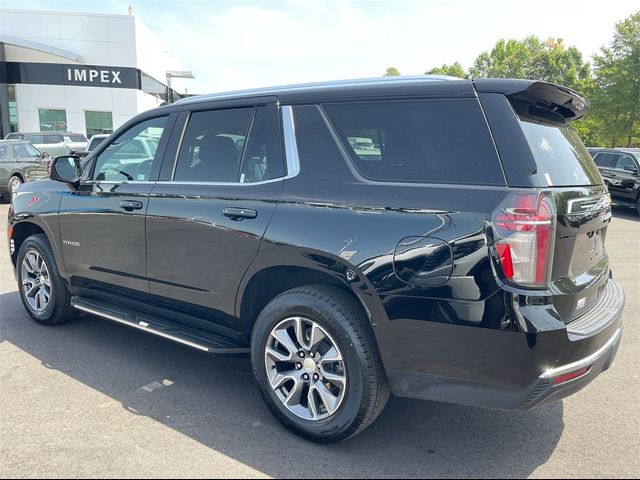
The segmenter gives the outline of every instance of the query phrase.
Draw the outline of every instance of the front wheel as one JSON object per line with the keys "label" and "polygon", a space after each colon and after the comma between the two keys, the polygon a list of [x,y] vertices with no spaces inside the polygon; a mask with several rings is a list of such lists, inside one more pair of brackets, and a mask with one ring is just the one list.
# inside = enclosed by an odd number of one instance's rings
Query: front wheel
{"label": "front wheel", "polygon": [[350,294],[334,287],[318,285],[293,289],[280,295],[267,305],[257,320],[252,341],[252,358],[255,376],[265,402],[272,412],[287,428],[311,441],[329,443],[344,440],[362,431],[377,418],[388,400],[389,388],[370,324],[356,299]]}
{"label": "front wheel", "polygon": [[22,181],[18,176],[14,175],[10,179],[7,186],[7,190],[4,195],[4,200],[8,202],[10,202],[13,194],[17,189],[23,183]]}
{"label": "front wheel", "polygon": [[20,297],[28,313],[35,321],[47,325],[52,325],[65,322],[73,318],[75,312],[70,303],[70,295],[59,273],[51,247],[45,235],[39,234],[27,238],[23,243],[20,249],[17,260],[17,274]]}

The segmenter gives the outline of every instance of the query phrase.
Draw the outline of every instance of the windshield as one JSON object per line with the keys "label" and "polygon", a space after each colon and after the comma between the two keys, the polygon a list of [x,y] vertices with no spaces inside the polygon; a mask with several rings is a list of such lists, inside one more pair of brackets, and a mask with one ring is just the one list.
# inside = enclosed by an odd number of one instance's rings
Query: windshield
{"label": "windshield", "polygon": [[559,126],[521,121],[522,127],[537,164],[540,173],[544,175],[549,186],[570,186],[599,185],[604,184],[599,171],[590,155],[575,132],[569,126]]}

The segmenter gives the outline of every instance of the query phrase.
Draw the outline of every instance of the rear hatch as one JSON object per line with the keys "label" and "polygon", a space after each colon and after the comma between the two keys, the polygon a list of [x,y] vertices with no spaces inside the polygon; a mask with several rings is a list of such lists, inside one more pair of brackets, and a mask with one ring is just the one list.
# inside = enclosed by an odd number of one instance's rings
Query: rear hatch
{"label": "rear hatch", "polygon": [[[520,187],[524,193],[511,194],[512,198],[498,208],[494,221],[499,236],[501,227],[509,235],[517,237],[511,244],[508,254],[513,255],[516,281],[518,262],[525,263],[524,282],[513,282],[515,286],[531,290],[531,294],[550,296],[555,309],[566,323],[574,321],[595,306],[607,283],[610,273],[605,244],[607,228],[611,220],[611,200],[596,165],[570,124],[588,112],[588,102],[572,90],[543,82],[497,80],[476,81],[476,86],[492,129],[510,187]],[[533,246],[521,247],[527,234],[535,240]],[[505,248],[497,244],[500,263],[505,257]],[[522,198],[532,195],[534,200],[523,203]],[[521,259],[527,256],[531,266]]]}
{"label": "rear hatch", "polygon": [[609,263],[605,248],[607,227],[611,219],[611,200],[598,170],[591,157],[571,127],[536,123],[523,118],[521,125],[539,169],[543,170],[548,189],[554,200],[557,220],[551,272],[551,286],[554,306],[565,322],[569,323],[588,311],[596,304],[609,276]]}

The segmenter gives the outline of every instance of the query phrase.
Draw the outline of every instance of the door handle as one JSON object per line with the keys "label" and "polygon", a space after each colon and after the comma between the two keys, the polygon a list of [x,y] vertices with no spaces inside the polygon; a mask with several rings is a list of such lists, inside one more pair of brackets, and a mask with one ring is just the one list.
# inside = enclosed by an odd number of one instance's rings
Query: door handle
{"label": "door handle", "polygon": [[124,201],[120,202],[120,207],[125,210],[130,212],[136,210],[141,210],[144,206],[142,202],[138,201]]}
{"label": "door handle", "polygon": [[246,219],[255,219],[259,213],[255,210],[242,208],[224,208],[223,211],[223,215],[235,221]]}

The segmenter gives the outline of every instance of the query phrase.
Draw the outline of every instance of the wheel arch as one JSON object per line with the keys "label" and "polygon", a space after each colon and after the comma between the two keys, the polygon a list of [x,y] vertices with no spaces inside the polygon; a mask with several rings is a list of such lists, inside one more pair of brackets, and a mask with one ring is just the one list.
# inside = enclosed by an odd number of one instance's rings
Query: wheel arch
{"label": "wheel arch", "polygon": [[236,299],[236,313],[239,323],[239,330],[250,339],[258,316],[265,306],[274,298],[280,294],[291,289],[307,285],[330,285],[347,292],[359,301],[373,328],[386,314],[381,302],[374,288],[358,269],[339,258],[323,252],[299,252],[286,256],[290,259],[297,258],[296,262],[282,262],[281,253],[273,256],[269,255],[259,256],[242,280]]}
{"label": "wheel arch", "polygon": [[14,223],[11,227],[11,238],[14,242],[15,249],[11,255],[11,259],[14,267],[16,267],[18,254],[24,241],[31,236],[39,234],[43,234],[51,246],[57,265],[60,275],[64,277],[65,269],[61,268],[63,265],[61,252],[59,251],[57,242],[53,241],[55,237],[52,231],[46,223],[38,221],[38,217],[33,216],[28,219]]}

